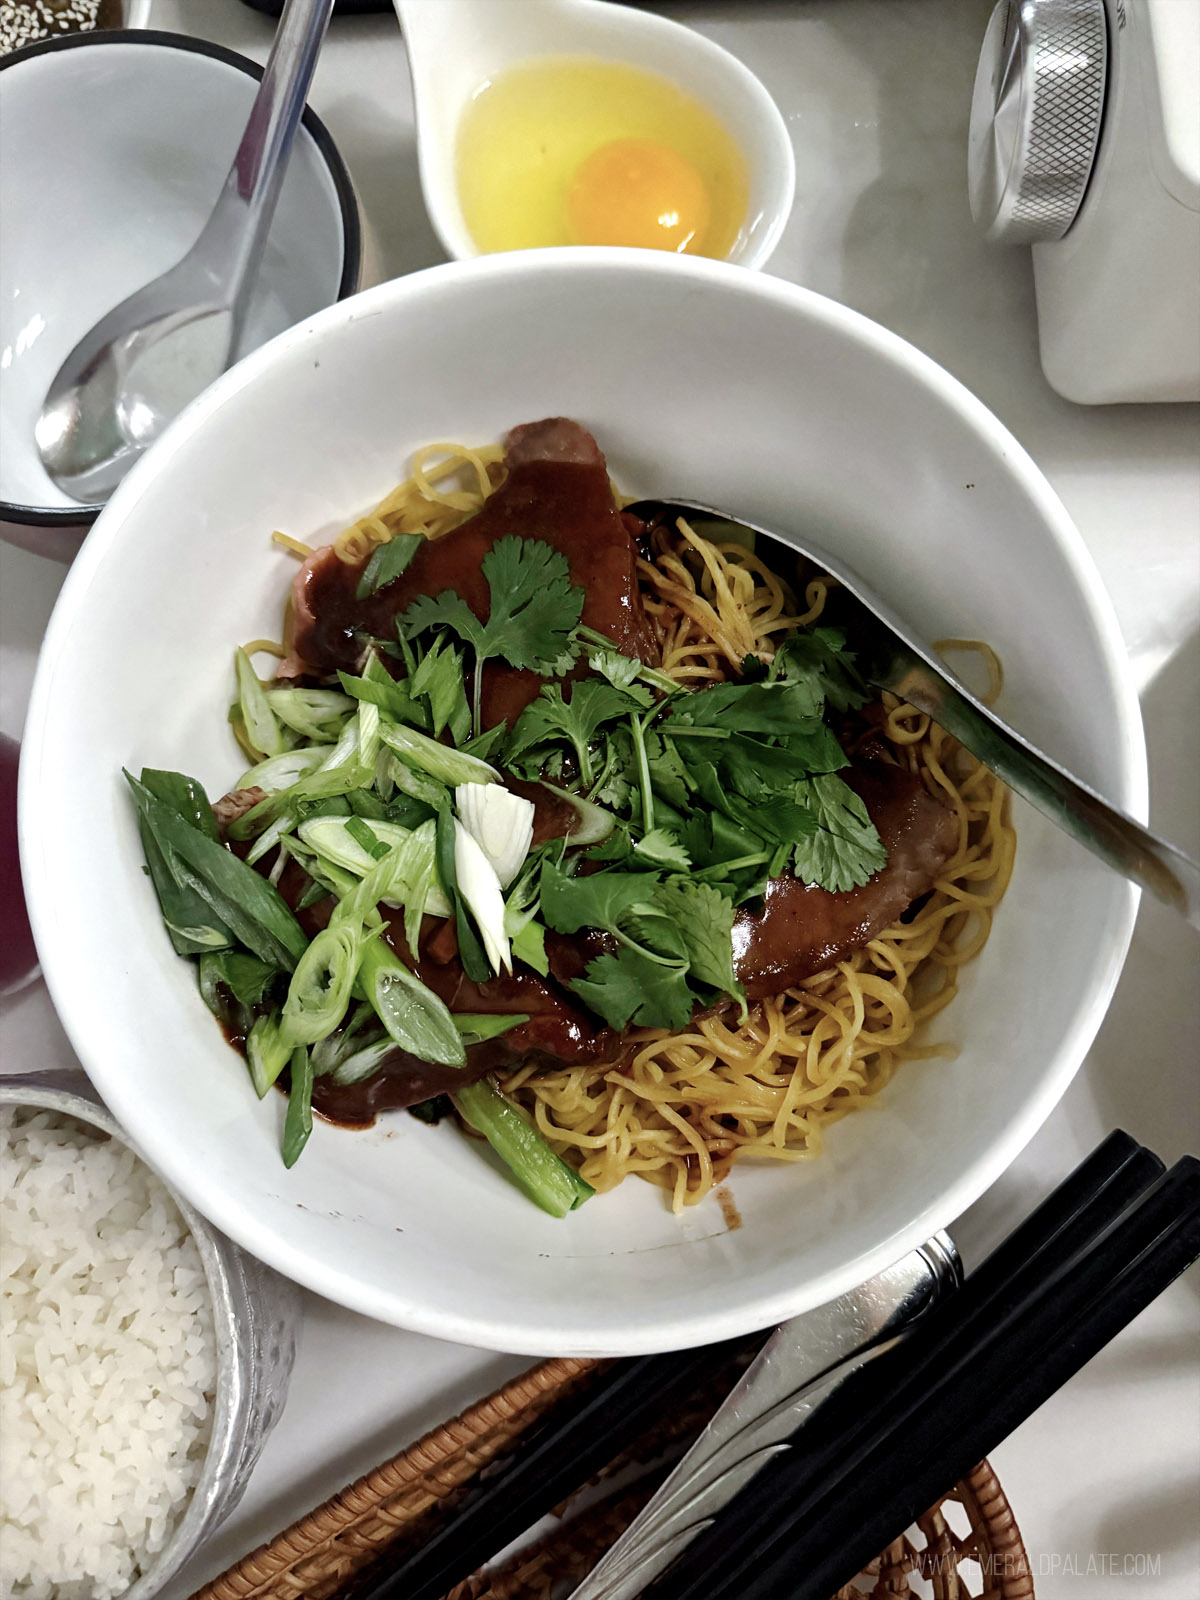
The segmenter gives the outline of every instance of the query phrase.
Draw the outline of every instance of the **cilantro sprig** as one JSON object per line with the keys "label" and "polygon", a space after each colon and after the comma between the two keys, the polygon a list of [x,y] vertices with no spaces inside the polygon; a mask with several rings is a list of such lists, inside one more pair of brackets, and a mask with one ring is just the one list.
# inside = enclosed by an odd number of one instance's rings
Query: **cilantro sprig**
{"label": "cilantro sprig", "polygon": [[489,618],[482,623],[459,594],[449,589],[434,597],[424,595],[412,603],[396,623],[402,640],[411,641],[429,628],[448,628],[473,649],[475,659],[472,703],[474,732],[481,735],[480,712],[482,669],[488,659],[500,657],[516,668],[532,670],[547,676],[562,676],[570,670],[581,648],[573,633],[582,612],[584,591],[571,583],[568,560],[542,540],[525,540],[513,534],[496,542],[482,559],[481,570],[490,588]]}
{"label": "cilantro sprig", "polygon": [[732,944],[733,902],[715,888],[682,876],[654,871],[608,871],[572,877],[565,867],[547,858],[541,868],[541,909],[547,925],[566,935],[588,928],[607,934],[619,948],[600,954],[590,962],[583,977],[572,981],[573,990],[615,1029],[630,1025],[682,1027],[696,1007],[724,994],[737,998],[745,1014],[744,992],[734,972]]}

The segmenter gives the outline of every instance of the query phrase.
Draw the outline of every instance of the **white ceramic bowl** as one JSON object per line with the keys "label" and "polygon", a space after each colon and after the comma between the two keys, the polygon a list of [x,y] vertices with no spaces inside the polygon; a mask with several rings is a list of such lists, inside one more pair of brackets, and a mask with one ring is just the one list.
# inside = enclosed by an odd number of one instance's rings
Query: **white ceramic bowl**
{"label": "white ceramic bowl", "polygon": [[328,310],[249,357],[188,409],[118,491],[70,574],[46,638],[25,736],[21,799],[25,880],[45,974],[67,1032],[109,1104],[168,1179],[234,1239],[315,1290],[374,1317],[442,1337],[513,1351],[618,1353],[682,1347],[769,1324],[842,1292],[952,1220],[1003,1171],[1058,1100],[1090,1044],[1120,970],[1134,914],[1135,891],[1020,804],[1017,871],[989,942],[935,1031],[962,1046],[957,1060],[908,1065],[872,1108],[835,1125],[821,1160],[788,1169],[736,1168],[731,1184],[745,1225],[730,1234],[714,1201],[674,1219],[658,1191],[634,1180],[559,1222],[538,1212],[452,1127],[429,1128],[401,1113],[362,1135],[321,1125],[290,1174],[278,1161],[282,1096],[259,1102],[197,995],[193,967],[172,955],[147,878],[120,766],[182,768],[221,794],[241,766],[226,723],[235,643],[276,631],[294,564],[268,541],[275,527],[317,542],[387,492],[417,444],[438,439],[493,440],[515,422],[563,412],[593,428],[621,485],[638,494],[681,493],[783,529],[808,529],[844,556],[927,635],[988,638],[1007,667],[1006,715],[1134,815],[1145,813],[1145,768],[1139,717],[1112,611],[1077,531],[1025,452],[984,407],[928,358],[864,318],[808,291],[717,263],[598,248],[491,256],[402,278]]}
{"label": "white ceramic bowl", "polygon": [[419,136],[418,147],[423,197],[435,230],[449,255],[463,260],[480,254],[462,214],[455,171],[456,136],[463,112],[485,81],[519,62],[541,56],[591,56],[626,63],[666,77],[702,103],[724,124],[747,159],[749,190],[746,219],[726,259],[749,268],[761,268],[774,251],[793,207],[796,166],[790,133],[780,111],[759,79],[737,58],[705,36],[666,18],[604,0],[572,0],[570,6],[525,0],[396,0],[409,55]]}
{"label": "white ceramic bowl", "polygon": [[[60,491],[43,469],[33,439],[34,425],[50,381],[74,345],[107,310],[179,259],[191,247],[218,195],[246,121],[262,68],[239,54],[179,35],[142,30],[71,35],[32,45],[0,61],[0,365],[0,535],[39,553],[69,560],[96,516]],[[257,345],[360,286],[360,225],[351,181],[329,135],[311,110],[306,110],[275,216],[247,325],[247,345]]]}

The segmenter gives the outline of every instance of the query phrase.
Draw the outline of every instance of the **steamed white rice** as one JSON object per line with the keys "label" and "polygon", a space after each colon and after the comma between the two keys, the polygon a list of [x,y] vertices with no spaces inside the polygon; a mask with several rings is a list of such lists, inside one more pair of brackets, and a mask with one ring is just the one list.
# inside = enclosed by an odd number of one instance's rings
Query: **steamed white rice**
{"label": "steamed white rice", "polygon": [[4,1107],[0,1109],[0,1591],[5,1600],[111,1600],[122,1595],[168,1538],[198,1477],[207,1444],[216,1373],[211,1307],[197,1247],[163,1185],[126,1147],[67,1117]]}

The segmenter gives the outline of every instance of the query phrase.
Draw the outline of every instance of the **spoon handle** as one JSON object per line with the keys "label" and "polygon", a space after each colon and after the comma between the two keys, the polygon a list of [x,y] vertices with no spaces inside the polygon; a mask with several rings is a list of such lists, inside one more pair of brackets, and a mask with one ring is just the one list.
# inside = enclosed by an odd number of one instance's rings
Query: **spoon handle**
{"label": "spoon handle", "polygon": [[226,285],[232,313],[230,353],[237,351],[249,296],[287,168],[288,158],[335,0],[286,0],[259,89],[222,192],[195,247],[207,258],[215,275]]}
{"label": "spoon handle", "polygon": [[1098,857],[1184,916],[1195,927],[1200,927],[1200,866],[1179,849],[1127,816],[1024,739],[947,676],[893,636],[865,661],[859,661],[871,683],[889,690],[928,715],[1018,793]]}

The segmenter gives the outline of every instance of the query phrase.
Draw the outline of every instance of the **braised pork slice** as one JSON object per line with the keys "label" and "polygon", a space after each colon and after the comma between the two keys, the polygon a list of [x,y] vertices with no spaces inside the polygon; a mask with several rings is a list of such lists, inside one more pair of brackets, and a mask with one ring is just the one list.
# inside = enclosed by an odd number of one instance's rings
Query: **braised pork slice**
{"label": "braised pork slice", "polygon": [[953,813],[928,793],[920,779],[902,768],[880,759],[858,760],[841,775],[863,800],[888,852],[887,864],[863,887],[836,893],[808,886],[790,875],[770,881],[761,912],[739,911],[733,929],[735,968],[751,1000],[774,994],[834,964],[892,925],[912,902],[928,892],[958,847],[958,822]]}
{"label": "braised pork slice", "polygon": [[[359,601],[354,593],[363,568],[343,563],[327,548],[307,560],[294,582],[290,651],[284,676],[303,670],[319,675],[357,668],[365,637],[394,638],[395,620],[419,595],[456,591],[482,620],[488,616],[490,596],[480,563],[493,544],[508,535],[545,541],[567,558],[573,583],[585,589],[582,622],[611,638],[620,651],[647,661],[655,659],[654,641],[636,581],[636,544],[614,503],[604,458],[591,435],[577,423],[557,417],[515,428],[506,439],[508,475],[480,512],[446,535],[423,544],[403,575],[369,598]],[[483,714],[486,727],[504,719],[511,723],[539,690],[542,679],[499,663],[488,663],[483,680]]]}

